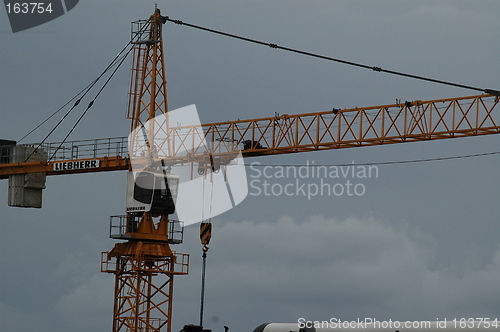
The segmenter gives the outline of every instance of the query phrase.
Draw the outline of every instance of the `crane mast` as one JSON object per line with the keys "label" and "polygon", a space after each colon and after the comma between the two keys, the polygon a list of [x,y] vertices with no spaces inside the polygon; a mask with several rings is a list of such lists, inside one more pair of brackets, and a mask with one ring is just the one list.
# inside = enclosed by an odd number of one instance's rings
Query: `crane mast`
{"label": "crane mast", "polygon": [[[111,219],[115,232],[110,235],[114,238],[128,240],[116,244],[111,251],[103,253],[101,271],[115,275],[113,322],[113,331],[142,331],[153,332],[162,330],[171,331],[172,321],[173,276],[188,274],[189,255],[173,252],[169,245],[182,242],[176,236],[175,221],[169,220],[166,210],[152,210],[141,212],[129,212],[124,216],[113,216]],[[149,20],[134,22],[132,41],[134,49],[128,117],[132,120],[132,132],[150,124],[146,131],[148,137],[144,140],[136,140],[131,134],[130,147],[138,148],[147,155],[148,160],[156,158],[154,150],[154,133],[158,130],[166,130],[154,122],[155,116],[168,112],[162,41],[162,26],[165,22],[158,8]],[[132,161],[129,165],[128,185],[133,187],[135,179],[132,170]],[[158,169],[145,169],[154,172]],[[137,160],[139,164],[145,160]],[[151,164],[148,168],[155,168]],[[141,142],[147,143],[141,146]],[[135,186],[132,190],[138,190]]]}

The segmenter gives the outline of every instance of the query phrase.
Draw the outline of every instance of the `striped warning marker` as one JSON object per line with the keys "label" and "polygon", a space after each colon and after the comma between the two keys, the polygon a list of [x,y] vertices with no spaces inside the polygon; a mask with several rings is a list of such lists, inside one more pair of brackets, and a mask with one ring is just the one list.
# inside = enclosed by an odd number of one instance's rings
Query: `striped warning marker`
{"label": "striped warning marker", "polygon": [[212,228],[212,224],[208,222],[204,222],[206,223],[200,223],[200,238],[202,245],[206,245],[205,246],[209,244],[211,237]]}

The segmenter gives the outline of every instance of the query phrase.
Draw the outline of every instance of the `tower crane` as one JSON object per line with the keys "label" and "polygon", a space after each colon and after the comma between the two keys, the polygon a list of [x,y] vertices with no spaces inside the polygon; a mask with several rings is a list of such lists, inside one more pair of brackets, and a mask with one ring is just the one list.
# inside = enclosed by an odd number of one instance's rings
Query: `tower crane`
{"label": "tower crane", "polygon": [[[171,245],[180,243],[178,223],[168,217],[174,213],[176,177],[168,173],[169,167],[181,164],[195,164],[200,175],[224,167],[234,159],[237,151],[244,157],[255,157],[357,147],[495,134],[500,133],[499,95],[490,94],[426,101],[419,100],[386,105],[298,114],[285,114],[256,119],[229,121],[199,125],[170,125],[155,122],[158,115],[169,114],[162,39],[162,25],[167,21],[157,8],[149,20],[135,22],[132,39],[133,55],[128,118],[132,120],[132,132],[143,129],[146,123],[152,123],[153,130],[149,130],[141,142],[128,142],[144,152],[140,158],[132,158],[127,151],[127,137],[94,140],[35,145],[18,145],[13,141],[0,140],[0,179],[9,179],[9,205],[23,207],[41,207],[41,196],[46,176],[123,170],[128,172],[128,197],[140,202],[141,208],[127,210],[126,215],[112,217],[112,238],[126,240],[115,244],[111,251],[103,253],[101,271],[115,275],[113,321],[113,331],[172,331],[173,276],[188,274],[189,256],[172,250]],[[164,130],[168,142],[164,145],[156,145],[152,136],[156,129]],[[180,129],[192,140],[173,139]],[[141,166],[142,172],[132,172],[134,166]],[[153,183],[150,187],[140,183]],[[47,155],[54,156],[47,161]]]}

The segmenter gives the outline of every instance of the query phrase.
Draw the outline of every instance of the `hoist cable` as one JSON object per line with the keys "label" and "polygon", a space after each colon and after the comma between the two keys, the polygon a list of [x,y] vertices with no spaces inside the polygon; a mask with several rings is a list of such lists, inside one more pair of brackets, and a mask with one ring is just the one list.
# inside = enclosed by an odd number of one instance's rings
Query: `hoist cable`
{"label": "hoist cable", "polygon": [[206,267],[206,261],[207,255],[205,249],[203,252],[202,259],[203,257],[202,266],[202,278],[201,283],[202,281],[201,288],[201,295],[200,314],[200,326],[203,326],[204,306],[205,285]]}
{"label": "hoist cable", "polygon": [[210,190],[211,190],[210,196],[210,200],[209,217],[209,222],[211,222],[213,201],[213,194],[214,190],[213,175],[214,173],[212,169],[211,178],[211,186]]}
{"label": "hoist cable", "polygon": [[204,219],[205,203],[205,182],[206,178],[204,173],[203,175],[202,188],[202,207],[201,216],[202,220],[206,220]]}
{"label": "hoist cable", "polygon": [[378,72],[382,72],[395,75],[441,84],[446,85],[483,92],[489,94],[500,96],[500,91],[492,89],[487,89],[461,84],[411,74],[380,68],[382,67],[372,66],[322,55],[315,53],[300,50],[288,47],[281,46],[274,43],[270,43],[221,31],[192,24],[177,20],[172,19],[167,16],[165,20],[179,25],[183,25],[189,27],[240,40],[269,47],[275,49],[279,49],[290,52],[313,57],[336,62],[348,65],[372,70]]}

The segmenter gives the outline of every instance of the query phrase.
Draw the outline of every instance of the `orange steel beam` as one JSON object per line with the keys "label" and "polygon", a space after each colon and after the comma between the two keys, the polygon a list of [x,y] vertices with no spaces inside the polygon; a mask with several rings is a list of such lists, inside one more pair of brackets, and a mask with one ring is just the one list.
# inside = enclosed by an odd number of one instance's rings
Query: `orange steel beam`
{"label": "orange steel beam", "polygon": [[[398,104],[328,111],[295,115],[284,114],[279,116],[249,120],[230,121],[203,125],[201,127],[189,126],[170,128],[171,141],[176,144],[172,153],[159,154],[169,165],[191,162],[207,163],[207,160],[218,160],[222,163],[228,162],[234,155],[235,147],[242,146],[242,156],[247,157],[293,153],[408,142],[494,134],[500,133],[500,112],[498,108],[499,97],[491,95],[476,96],[425,101],[405,102]],[[178,131],[189,132],[181,136],[176,137]],[[192,142],[202,142],[193,147]],[[209,147],[203,142],[203,138],[209,143]]]}
{"label": "orange steel beam", "polygon": [[25,162],[4,164],[0,164],[0,178],[10,175],[17,175],[31,173],[38,173],[42,172],[48,175],[57,175],[72,174],[109,171],[124,170],[130,169],[129,168],[130,163],[128,157],[116,156],[110,157],[101,157],[93,159],[85,159],[61,160],[48,162]]}
{"label": "orange steel beam", "polygon": [[[157,146],[170,146],[169,150],[158,149],[158,158],[164,159],[166,165],[170,165],[194,162],[209,164],[214,160],[222,164],[227,163],[233,158],[239,146],[244,157],[262,156],[366,146],[495,134],[500,133],[500,124],[499,97],[491,95],[474,96],[426,101],[416,101],[397,104],[292,115],[287,114],[265,118],[222,122],[195,126],[170,127],[167,132],[172,144],[157,144]],[[122,170],[130,169],[130,161],[128,156],[111,156],[97,158],[100,167],[56,170],[54,164],[65,162],[75,162],[95,159],[82,159],[61,161],[0,164],[0,178],[9,175],[42,172],[52,175]]]}

